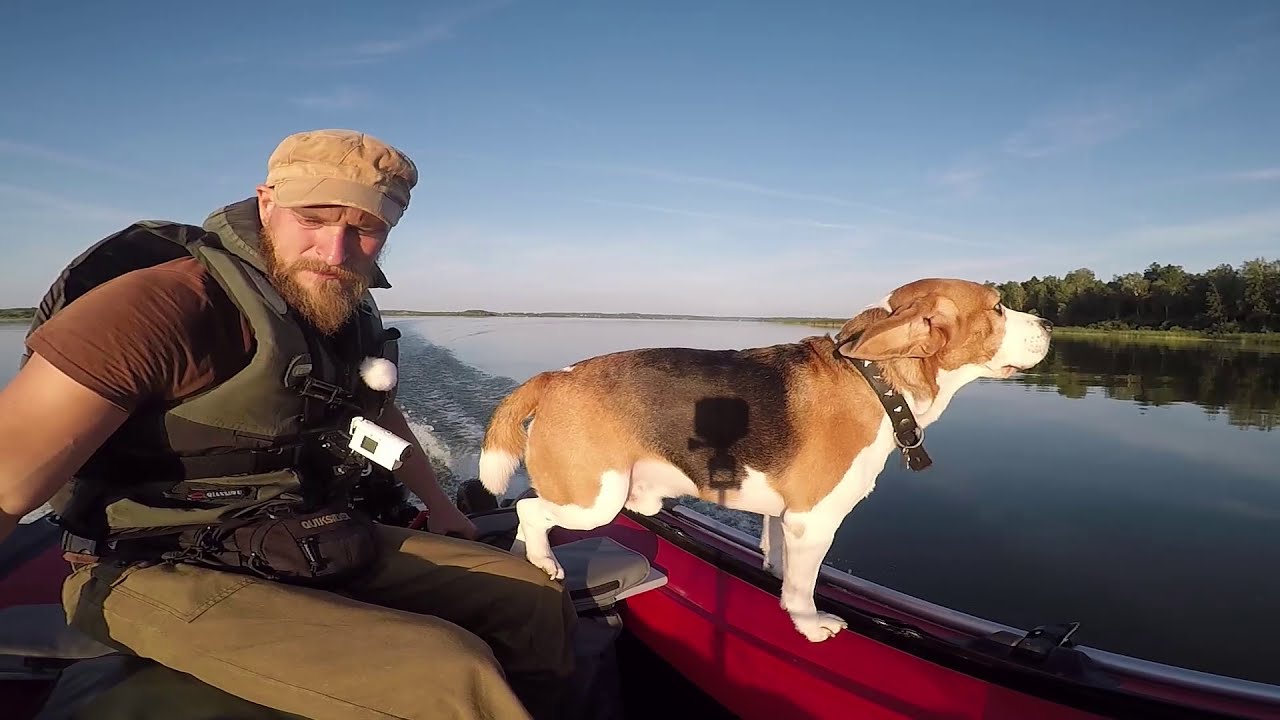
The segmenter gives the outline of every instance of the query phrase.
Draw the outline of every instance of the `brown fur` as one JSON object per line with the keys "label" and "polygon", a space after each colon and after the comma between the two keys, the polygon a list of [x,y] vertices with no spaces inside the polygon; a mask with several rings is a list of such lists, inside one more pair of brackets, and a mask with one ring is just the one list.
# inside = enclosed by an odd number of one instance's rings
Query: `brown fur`
{"label": "brown fur", "polygon": [[834,488],[859,452],[874,440],[879,424],[866,422],[884,413],[871,387],[847,363],[833,356],[834,342],[824,336],[801,340],[813,351],[813,363],[796,376],[801,379],[793,393],[793,409],[798,427],[804,428],[799,452],[785,472],[772,480],[788,508],[803,512],[810,509]]}

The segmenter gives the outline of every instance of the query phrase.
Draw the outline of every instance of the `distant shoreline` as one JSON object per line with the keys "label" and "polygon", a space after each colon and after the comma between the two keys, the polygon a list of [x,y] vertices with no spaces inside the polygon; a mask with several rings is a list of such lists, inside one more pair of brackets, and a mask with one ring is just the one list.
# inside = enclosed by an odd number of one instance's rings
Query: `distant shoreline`
{"label": "distant shoreline", "polygon": [[728,322],[773,322],[799,324],[809,324],[839,327],[848,319],[779,316],[775,317],[747,316],[723,316],[688,314],[584,312],[553,311],[549,312],[504,312],[480,310],[447,311],[382,310],[382,316],[387,317],[465,317],[480,318],[503,317],[532,318],[607,319],[673,320],[723,321]]}
{"label": "distant shoreline", "polygon": [[[778,316],[723,316],[679,314],[582,312],[503,312],[479,310],[455,311],[421,311],[387,310],[382,313],[385,317],[454,317],[487,318],[495,317],[671,320],[690,320],[736,322],[767,322],[837,329],[843,326],[847,318],[800,317]],[[1253,333],[1245,332],[1217,334],[1193,330],[1165,330],[1146,328],[1129,329],[1095,328],[1076,326],[1054,327],[1054,334],[1065,337],[1202,342],[1235,342],[1251,344],[1280,345],[1280,333]]]}
{"label": "distant shoreline", "polygon": [[[772,316],[724,316],[685,314],[583,312],[502,312],[479,310],[443,311],[385,310],[381,313],[387,318],[433,317],[508,318],[628,319],[641,320],[682,320],[736,322],[765,322],[837,329],[843,326],[847,318]],[[1267,345],[1280,345],[1280,333],[1226,333],[1216,334],[1192,330],[1128,329],[1096,328],[1073,326],[1063,326],[1054,328],[1055,335],[1074,338],[1102,338],[1124,340],[1158,340],[1164,342],[1219,342]],[[31,321],[36,308],[0,308],[0,322],[16,323]]]}

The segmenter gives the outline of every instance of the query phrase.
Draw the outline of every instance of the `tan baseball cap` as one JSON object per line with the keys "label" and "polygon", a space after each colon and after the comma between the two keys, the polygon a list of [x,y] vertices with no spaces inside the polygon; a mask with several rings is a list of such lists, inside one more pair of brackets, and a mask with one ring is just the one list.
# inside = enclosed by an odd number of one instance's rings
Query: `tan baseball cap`
{"label": "tan baseball cap", "polygon": [[268,158],[268,172],[265,184],[274,188],[274,200],[282,207],[337,205],[353,207],[373,214],[391,226],[395,225],[409,205],[410,192],[418,180],[417,168],[407,156],[395,148],[365,133],[342,129],[323,129],[296,133],[285,138]]}

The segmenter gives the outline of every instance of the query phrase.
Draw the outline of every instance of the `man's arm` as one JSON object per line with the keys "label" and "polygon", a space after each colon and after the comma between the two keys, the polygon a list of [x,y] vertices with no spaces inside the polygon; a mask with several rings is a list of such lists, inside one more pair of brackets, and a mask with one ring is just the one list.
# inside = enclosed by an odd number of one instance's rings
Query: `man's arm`
{"label": "man's arm", "polygon": [[422,446],[398,407],[390,403],[379,420],[380,425],[409,443],[412,450],[410,455],[393,475],[411,491],[421,499],[429,513],[428,530],[437,533],[458,533],[473,539],[477,532],[475,526],[456,506],[440,487],[435,473]]}
{"label": "man's arm", "polygon": [[128,413],[67,376],[37,353],[33,355],[22,369],[0,393],[0,543],[9,536],[23,516],[44,504],[128,417]]}

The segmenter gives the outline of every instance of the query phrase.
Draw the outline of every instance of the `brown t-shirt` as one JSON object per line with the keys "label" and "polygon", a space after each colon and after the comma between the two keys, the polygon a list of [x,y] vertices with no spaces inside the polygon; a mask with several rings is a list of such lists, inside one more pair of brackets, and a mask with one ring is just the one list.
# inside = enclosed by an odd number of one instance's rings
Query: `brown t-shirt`
{"label": "brown t-shirt", "polygon": [[147,405],[167,406],[213,387],[246,366],[254,347],[250,327],[229,297],[195,258],[183,258],[129,273],[100,285],[68,305],[43,324],[26,340],[29,347],[64,373],[128,413]]}

